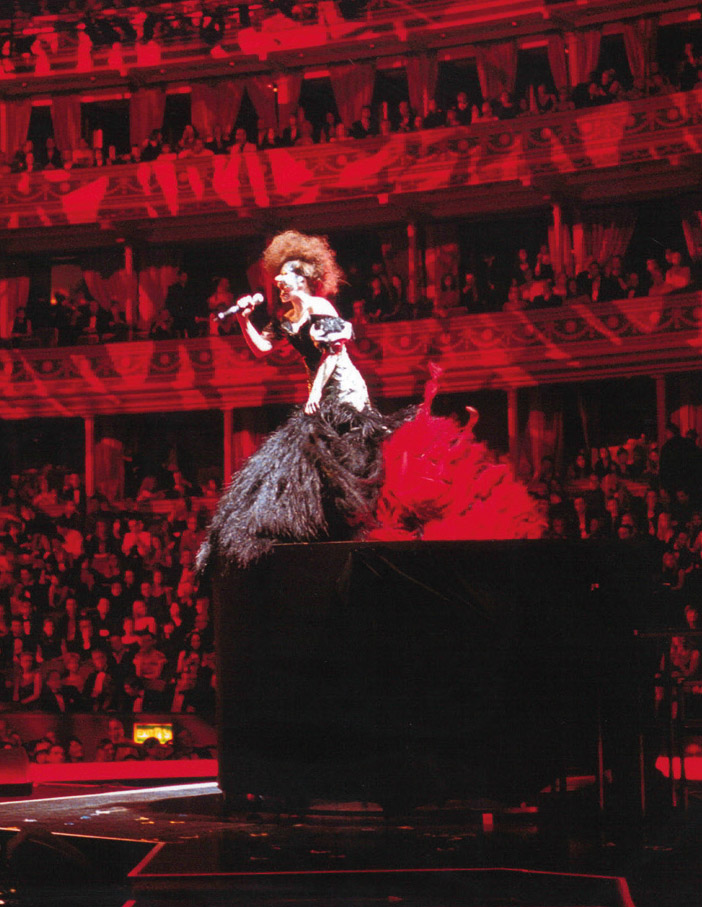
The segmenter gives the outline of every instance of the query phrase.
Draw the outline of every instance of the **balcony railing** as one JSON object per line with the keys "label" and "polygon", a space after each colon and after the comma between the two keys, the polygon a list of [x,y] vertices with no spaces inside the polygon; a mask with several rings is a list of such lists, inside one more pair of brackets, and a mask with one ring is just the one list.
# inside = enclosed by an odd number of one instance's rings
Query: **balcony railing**
{"label": "balcony railing", "polygon": [[[519,190],[530,190],[530,204],[543,204],[549,187],[573,186],[578,175],[598,174],[597,184],[604,198],[615,196],[627,173],[638,174],[645,165],[655,166],[667,179],[677,178],[681,188],[692,185],[694,174],[685,164],[697,166],[702,145],[702,89],[591,109],[390,136],[266,151],[72,170],[55,170],[9,175],[0,180],[0,233],[98,224],[102,227],[148,224],[161,239],[178,218],[200,218],[202,230],[224,218],[255,233],[262,225],[249,218],[266,212],[306,206],[332,215],[331,203],[354,202],[375,210],[389,204],[420,205],[436,216],[459,202],[464,206],[480,194],[482,203],[509,209]],[[344,219],[346,210],[337,206],[332,217]]]}
{"label": "balcony railing", "polygon": [[[367,379],[375,399],[420,396],[433,361],[443,368],[442,389],[447,392],[468,392],[483,388],[507,389],[545,384],[698,370],[702,348],[702,293],[594,304],[577,304],[528,312],[471,315],[362,326],[354,345],[353,356]],[[285,346],[264,360],[255,360],[242,339],[213,337],[183,341],[142,342],[84,347],[0,351],[0,417],[12,419],[49,416],[82,417],[96,414],[241,408],[303,401],[305,393],[303,371],[295,353]]]}

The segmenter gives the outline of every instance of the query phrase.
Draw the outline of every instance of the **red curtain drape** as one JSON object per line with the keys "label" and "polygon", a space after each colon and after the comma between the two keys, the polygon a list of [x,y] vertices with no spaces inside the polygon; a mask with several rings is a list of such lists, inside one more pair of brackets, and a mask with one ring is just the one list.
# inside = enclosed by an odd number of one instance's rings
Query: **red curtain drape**
{"label": "red curtain drape", "polygon": [[436,53],[424,53],[408,56],[405,60],[410,104],[414,111],[425,116],[428,112],[428,101],[434,97],[438,75],[438,63]]}
{"label": "red curtain drape", "polygon": [[288,124],[290,116],[296,113],[298,107],[303,79],[302,73],[295,72],[276,76],[277,94],[277,104],[278,124],[280,129],[285,128]]}
{"label": "red curtain drape", "polygon": [[132,301],[136,298],[137,276],[126,271],[124,255],[120,252],[107,251],[93,253],[83,256],[80,263],[83,279],[90,293],[104,309],[110,308],[113,302],[117,301],[124,312],[129,324],[131,323]]}
{"label": "red curtain drape", "polygon": [[23,275],[15,276],[0,276],[0,335],[4,340],[10,336],[12,325],[17,309],[26,306],[30,287],[30,277]]}
{"label": "red curtain drape", "polygon": [[373,93],[375,74],[375,66],[371,63],[353,63],[330,67],[330,78],[340,118],[348,130],[360,116],[362,107],[370,105]]}
{"label": "red curtain drape", "polygon": [[272,79],[268,76],[251,76],[246,81],[246,90],[259,118],[259,128],[265,129],[276,126],[276,102]]}
{"label": "red curtain drape", "polygon": [[200,136],[206,139],[213,134],[214,127],[218,125],[224,133],[231,133],[238,114],[243,96],[245,84],[243,80],[232,79],[213,83],[194,83],[192,87],[191,104],[191,121]]}
{"label": "red curtain drape", "polygon": [[601,39],[601,34],[599,30],[593,29],[582,32],[571,32],[566,35],[566,39],[570,85],[575,86],[587,80],[589,74],[597,69],[598,64]]}
{"label": "red curtain drape", "polygon": [[557,472],[562,467],[563,455],[563,405],[560,393],[555,390],[540,388],[529,388],[529,412],[524,433],[523,441],[520,445],[520,461],[518,465],[517,473],[525,478],[529,476],[534,477],[538,474],[543,456],[553,457]]}
{"label": "red curtain drape", "polygon": [[650,63],[655,57],[658,23],[657,17],[643,17],[635,21],[624,23],[623,36],[626,53],[632,76],[636,79],[646,78],[650,72]]}
{"label": "red curtain drape", "polygon": [[548,246],[552,264],[555,274],[565,273],[570,276],[574,275],[575,268],[573,256],[573,250],[572,235],[570,225],[564,221],[560,206],[553,205],[553,221],[548,228]]}
{"label": "red curtain drape", "polygon": [[179,258],[176,252],[166,249],[144,251],[141,256],[139,272],[138,305],[138,318],[139,326],[144,327],[150,324],[153,318],[163,307],[168,289],[176,280],[178,272]]}
{"label": "red curtain drape", "polygon": [[62,152],[67,149],[76,149],[81,135],[81,104],[79,95],[57,95],[52,98],[51,113],[54,136],[57,148]]}
{"label": "red curtain drape", "polygon": [[698,260],[702,258],[702,210],[694,210],[683,213],[682,220],[682,227],[686,243],[688,253],[693,260]]}
{"label": "red curtain drape", "polygon": [[99,440],[95,446],[95,481],[96,489],[107,498],[108,502],[122,501],[124,497],[124,482],[125,478],[124,459],[124,445],[122,441],[108,436]]}
{"label": "red curtain drape", "polygon": [[614,255],[625,255],[636,224],[636,212],[633,208],[618,207],[610,209],[606,208],[589,211],[586,217],[573,224],[573,246],[575,250],[577,271],[583,269],[593,258],[603,265]]}
{"label": "red curtain drape", "polygon": [[517,43],[513,40],[508,41],[476,46],[476,61],[481,90],[484,100],[492,100],[497,98],[504,89],[511,93],[514,89],[517,69]]}
{"label": "red curtain drape", "polygon": [[26,140],[28,131],[31,113],[31,100],[25,98],[24,100],[0,102],[0,148],[9,159],[17,152]]}
{"label": "red curtain drape", "polygon": [[547,56],[554,84],[557,90],[563,88],[568,88],[569,84],[569,78],[566,49],[566,45],[562,35],[550,35],[548,39],[547,50]]}
{"label": "red curtain drape", "polygon": [[140,145],[147,140],[150,133],[155,129],[161,129],[163,125],[166,95],[162,89],[158,88],[137,90],[130,98],[130,141],[132,145]]}

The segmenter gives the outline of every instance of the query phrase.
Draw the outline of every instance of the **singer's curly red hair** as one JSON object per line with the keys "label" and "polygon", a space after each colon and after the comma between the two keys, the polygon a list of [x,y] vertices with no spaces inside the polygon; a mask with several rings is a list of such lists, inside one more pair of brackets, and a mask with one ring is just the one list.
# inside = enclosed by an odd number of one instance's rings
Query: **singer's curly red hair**
{"label": "singer's curly red hair", "polygon": [[270,243],[262,255],[264,267],[271,277],[275,277],[286,262],[296,260],[301,262],[303,276],[308,280],[312,294],[326,297],[335,296],[340,282],[343,278],[343,274],[336,260],[336,256],[325,236],[307,235],[294,230],[289,230],[277,235]]}

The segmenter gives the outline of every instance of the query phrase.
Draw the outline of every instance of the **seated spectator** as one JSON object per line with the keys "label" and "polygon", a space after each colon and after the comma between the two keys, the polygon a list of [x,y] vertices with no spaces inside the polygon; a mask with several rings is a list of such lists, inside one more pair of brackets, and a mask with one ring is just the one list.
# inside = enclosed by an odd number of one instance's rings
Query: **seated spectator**
{"label": "seated spectator", "polygon": [[56,624],[53,618],[45,616],[42,623],[42,630],[37,642],[37,649],[36,656],[37,662],[45,664],[61,657],[63,653],[62,642],[60,635],[56,629]]}
{"label": "seated spectator", "polygon": [[207,160],[213,157],[214,153],[210,149],[206,148],[203,141],[200,137],[197,136],[192,146],[184,149],[178,153],[178,158],[186,158],[190,160]]}
{"label": "seated spectator", "polygon": [[141,151],[141,160],[145,162],[150,162],[155,160],[160,156],[162,149],[162,138],[160,130],[154,128],[149,136]]}
{"label": "seated spectator", "polygon": [[102,738],[99,742],[96,748],[94,761],[99,762],[115,762],[115,747],[108,738]]}
{"label": "seated spectator", "polygon": [[536,280],[542,280],[547,279],[553,281],[555,280],[555,275],[551,260],[549,248],[546,244],[542,244],[537,254],[533,271]]}
{"label": "seated spectator", "polygon": [[26,308],[21,306],[17,310],[11,327],[10,336],[12,347],[18,347],[28,345],[32,339],[32,323],[27,317]]}
{"label": "seated spectator", "polygon": [[151,737],[146,739],[142,745],[143,758],[147,761],[162,761],[166,759],[172,758],[173,752],[173,747],[169,744],[163,744],[156,737]]}
{"label": "seated spectator", "polygon": [[498,120],[507,120],[515,118],[519,112],[519,107],[514,102],[510,94],[507,90],[503,90],[500,95],[494,111]]}
{"label": "seated spectator", "polygon": [[635,271],[629,273],[626,280],[626,285],[625,298],[635,298],[642,295],[639,274]]}
{"label": "seated spectator", "polygon": [[562,112],[574,110],[576,106],[568,91],[567,87],[559,87],[557,95],[557,99],[553,107],[553,112]]}
{"label": "seated spectator", "polygon": [[600,301],[600,296],[602,281],[602,275],[599,263],[594,259],[589,262],[586,270],[578,274],[576,278],[579,290],[581,294],[585,294],[594,302]]}
{"label": "seated spectator", "polygon": [[346,127],[344,123],[340,121],[336,125],[333,135],[329,139],[330,143],[337,142],[341,142],[345,141],[350,137],[347,133]]}
{"label": "seated spectator", "polygon": [[672,251],[670,258],[670,265],[665,274],[663,285],[660,290],[661,293],[667,294],[684,291],[691,287],[691,270],[689,266],[683,264],[682,255],[679,251]]}
{"label": "seated spectator", "polygon": [[151,682],[159,681],[166,664],[166,657],[155,645],[155,635],[146,630],[137,634],[139,648],[133,660],[136,676],[144,682],[147,688]]}
{"label": "seated spectator", "polygon": [[187,288],[188,282],[188,275],[184,268],[179,268],[175,282],[169,286],[166,296],[164,306],[172,318],[172,331],[176,337],[190,337],[196,335],[196,327],[192,307],[190,294]]}
{"label": "seated spectator", "polygon": [[61,673],[57,668],[48,672],[38,703],[38,708],[42,711],[53,713],[67,713],[75,710],[79,700],[76,689],[72,687],[64,687],[61,678]]}
{"label": "seated spectator", "polygon": [[253,143],[249,141],[246,131],[243,127],[239,127],[235,131],[234,141],[232,143],[229,150],[229,154],[233,157],[239,154],[252,152],[256,151],[256,147]]}
{"label": "seated spectator", "polygon": [[[258,146],[259,150],[265,151],[280,147],[281,145],[281,141],[274,126],[269,128],[265,132]],[[330,140],[328,136],[327,141]]]}
{"label": "seated spectator", "polygon": [[190,151],[194,146],[197,134],[192,124],[188,123],[184,128],[182,135],[177,144],[177,152],[179,156],[184,152]]}
{"label": "seated spectator", "polygon": [[30,165],[34,158],[33,145],[32,140],[27,139],[15,154],[10,165],[10,169],[12,173],[21,173],[26,172],[31,169]]}
{"label": "seated spectator", "polygon": [[399,101],[397,114],[395,122],[394,131],[406,133],[414,130],[414,113],[411,109],[408,100]]}
{"label": "seated spectator", "polygon": [[35,662],[34,655],[30,652],[24,652],[20,655],[18,669],[15,674],[12,699],[14,703],[25,708],[38,708],[38,704],[42,690],[42,678],[41,673]]}
{"label": "seated spectator", "polygon": [[621,94],[621,99],[629,101],[639,100],[647,96],[646,83],[646,79],[643,77],[635,77],[630,88],[624,90]]}
{"label": "seated spectator", "polygon": [[692,639],[683,635],[672,637],[669,655],[669,667],[670,675],[674,680],[683,681],[698,678],[700,673],[700,652],[694,644]]}
{"label": "seated spectator", "polygon": [[554,293],[551,279],[546,279],[541,282],[542,289],[541,292],[533,297],[531,303],[531,308],[548,308],[557,306],[561,304],[561,298]]}
{"label": "seated spectator", "polygon": [[454,112],[452,119],[455,119],[455,125],[469,126],[472,120],[471,111],[471,106],[469,103],[467,92],[463,91],[458,91],[456,98],[456,104],[452,109]]}
{"label": "seated spectator", "polygon": [[648,93],[651,95],[665,95],[674,92],[675,88],[667,77],[660,71],[658,61],[652,60],[650,64],[650,72],[648,84]]}
{"label": "seated spectator", "polygon": [[30,752],[30,759],[37,764],[47,764],[49,753],[53,744],[51,740],[45,737],[37,741],[31,749]]}
{"label": "seated spectator", "polygon": [[313,145],[315,141],[314,138],[314,130],[312,125],[309,120],[303,119],[300,125],[300,132],[297,138],[294,142],[295,146],[306,146]]}
{"label": "seated spectator", "polygon": [[115,692],[114,680],[108,672],[108,661],[106,653],[102,649],[96,648],[90,652],[90,673],[86,679],[83,691],[83,698],[88,710],[95,712],[105,712],[114,706]]}
{"label": "seated spectator", "polygon": [[133,626],[135,635],[147,632],[156,637],[157,634],[155,617],[148,612],[145,601],[140,598],[134,600],[132,607]]}
{"label": "seated spectator", "polygon": [[101,595],[98,600],[93,617],[93,623],[97,639],[103,644],[108,643],[113,633],[117,631],[119,626],[119,616],[113,613],[109,597]]}
{"label": "seated spectator", "polygon": [[666,292],[665,285],[665,278],[662,270],[657,260],[652,258],[646,261],[647,283],[648,288],[647,292],[649,296],[658,295]]}
{"label": "seated spectator", "polygon": [[535,95],[535,102],[538,113],[549,113],[556,110],[557,101],[556,97],[547,87],[545,83],[539,83]]}
{"label": "seated spectator", "polygon": [[493,122],[497,120],[492,104],[489,100],[485,100],[480,109],[480,122]]}
{"label": "seated spectator", "polygon": [[84,168],[93,167],[95,160],[94,151],[90,146],[86,138],[80,137],[77,148],[73,149],[72,160],[74,168]]}
{"label": "seated spectator", "polygon": [[606,475],[615,471],[615,466],[613,462],[609,448],[604,446],[599,449],[598,458],[595,463],[593,471],[599,480],[603,479]]}
{"label": "seated spectator", "polygon": [[149,330],[148,339],[155,341],[174,338],[173,321],[172,317],[167,309],[163,308],[155,315],[150,326]]}
{"label": "seated spectator", "polygon": [[76,736],[72,736],[68,738],[67,743],[66,754],[68,763],[81,763],[85,761],[83,744],[80,738]]}
{"label": "seated spectator", "polygon": [[118,300],[112,300],[109,310],[107,322],[105,326],[105,330],[102,336],[102,341],[107,342],[111,341],[118,342],[125,342],[128,338],[129,330],[123,306]]}
{"label": "seated spectator", "polygon": [[361,111],[360,119],[353,123],[350,134],[353,139],[360,139],[372,136],[378,135],[378,127],[373,121],[371,109],[369,106],[364,106]]}
{"label": "seated spectator", "polygon": [[172,161],[177,159],[178,155],[173,149],[169,142],[163,142],[161,146],[161,150],[158,157],[158,161]]}
{"label": "seated spectator", "polygon": [[53,135],[46,138],[44,149],[39,163],[42,168],[50,170],[61,169],[62,165],[62,157],[61,153],[57,147]]}
{"label": "seated spectator", "polygon": [[186,664],[177,674],[175,687],[169,707],[169,711],[176,713],[191,713],[196,712],[198,704],[197,688],[198,666],[194,661]]}
{"label": "seated spectator", "polygon": [[464,272],[463,283],[460,290],[460,296],[459,300],[460,304],[467,312],[472,313],[481,311],[482,307],[477,279],[473,272],[468,270]]}
{"label": "seated spectator", "polygon": [[444,111],[439,106],[435,98],[431,98],[428,102],[428,108],[427,115],[424,117],[422,125],[424,129],[429,129],[442,127],[446,125],[446,116]]}
{"label": "seated spectator", "polygon": [[503,311],[512,313],[525,310],[528,306],[528,302],[522,295],[521,290],[515,279],[509,288],[507,299],[503,306]]}
{"label": "seated spectator", "polygon": [[91,298],[80,309],[79,318],[77,326],[79,331],[79,339],[92,343],[101,342],[103,336],[108,330],[110,319],[110,315],[108,311],[99,304],[97,300]]}
{"label": "seated spectator", "polygon": [[369,321],[378,321],[385,320],[391,313],[391,304],[390,297],[384,284],[379,276],[373,276],[370,282],[365,300],[365,313]]}
{"label": "seated spectator", "polygon": [[434,314],[439,317],[445,317],[453,310],[458,309],[460,302],[460,296],[457,284],[457,276],[453,273],[444,273],[441,278],[436,297],[434,309]]}

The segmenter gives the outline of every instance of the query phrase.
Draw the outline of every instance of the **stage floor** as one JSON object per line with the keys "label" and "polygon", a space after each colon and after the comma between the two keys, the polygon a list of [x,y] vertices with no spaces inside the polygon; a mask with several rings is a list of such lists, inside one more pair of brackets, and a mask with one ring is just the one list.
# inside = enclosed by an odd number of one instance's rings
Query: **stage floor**
{"label": "stage floor", "polygon": [[[250,811],[228,816],[222,814],[222,798],[216,784],[186,784],[149,788],[70,786],[37,787],[31,797],[0,799],[4,867],[0,885],[0,900],[10,907],[28,907],[49,903],[54,907],[162,907],[173,904],[208,907],[265,902],[271,905],[374,907],[379,902],[414,907],[468,907],[585,905],[594,907],[698,907],[702,885],[702,806],[693,795],[688,813],[673,815],[644,841],[616,844],[593,818],[587,800],[571,803],[565,814],[553,809],[553,802],[506,810],[488,802],[454,803],[420,809],[388,821],[375,804],[315,802],[304,815],[269,813],[266,804],[252,802]],[[21,835],[23,846],[10,851]]]}

